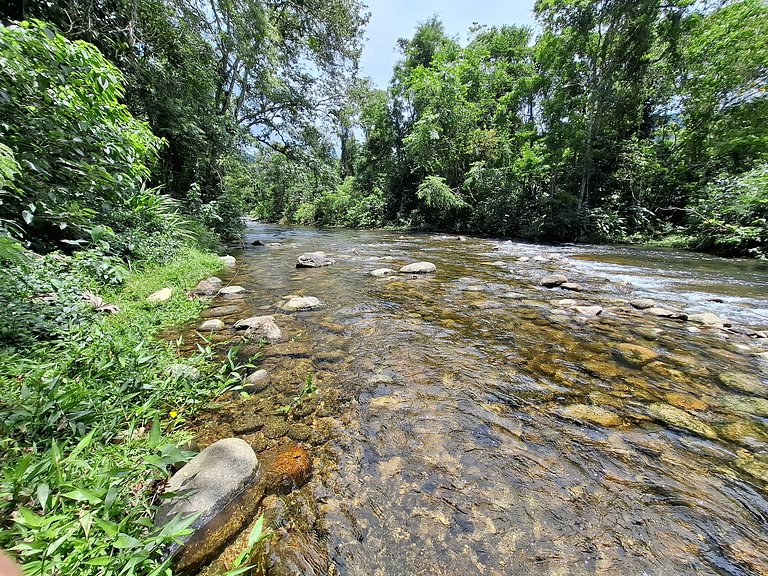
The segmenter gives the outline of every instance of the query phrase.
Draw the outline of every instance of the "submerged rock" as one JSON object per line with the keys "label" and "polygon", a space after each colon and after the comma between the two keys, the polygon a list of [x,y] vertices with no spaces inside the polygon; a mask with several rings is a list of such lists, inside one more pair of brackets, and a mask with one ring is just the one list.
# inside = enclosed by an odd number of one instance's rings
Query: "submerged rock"
{"label": "submerged rock", "polygon": [[169,550],[169,555],[174,556],[175,571],[180,574],[193,572],[223,549],[229,539],[243,527],[254,510],[261,494],[249,494],[249,488],[256,486],[261,471],[257,457],[247,442],[237,438],[226,438],[213,444],[198,454],[169,480],[166,491],[169,496],[160,506],[155,515],[154,522],[157,527],[164,526],[177,516],[184,518],[197,514],[201,515],[191,524],[192,534],[181,538],[182,544],[173,544]]}
{"label": "submerged rock", "polygon": [[736,411],[744,412],[755,415],[764,417],[768,417],[768,400],[761,398],[751,396],[731,395],[724,395],[721,399],[723,406]]}
{"label": "submerged rock", "polygon": [[317,268],[331,265],[335,263],[335,259],[329,258],[324,252],[318,251],[316,252],[306,253],[299,256],[296,264],[296,268]]}
{"label": "submerged rock", "polygon": [[226,327],[223,321],[219,319],[211,319],[205,321],[198,326],[197,331],[220,331],[225,329]]}
{"label": "submerged rock", "polygon": [[613,354],[627,364],[637,367],[642,367],[658,358],[658,354],[650,348],[630,343],[620,343],[615,346]]}
{"label": "submerged rock", "polygon": [[272,342],[279,341],[282,337],[282,332],[275,322],[274,316],[269,315],[264,316],[257,316],[239,320],[235,323],[234,328],[239,330],[246,329],[245,338],[249,340],[257,339],[263,337]]}
{"label": "submerged rock", "polygon": [[402,267],[399,271],[400,273],[411,274],[419,274],[432,273],[436,272],[436,266],[429,262],[417,262]]}
{"label": "submerged rock", "polygon": [[220,317],[232,315],[237,313],[241,310],[240,306],[236,305],[228,305],[226,306],[219,306],[207,309],[202,312],[201,316],[205,318],[216,317]]}
{"label": "submerged rock", "polygon": [[154,304],[161,303],[166,301],[170,299],[173,293],[173,288],[167,287],[151,294],[146,298],[147,302]]}
{"label": "submerged rock", "polygon": [[321,302],[318,298],[309,296],[311,297],[291,297],[286,303],[281,306],[281,309],[289,312],[305,310],[310,310],[318,308],[322,306]]}
{"label": "submerged rock", "polygon": [[269,380],[270,376],[268,371],[264,369],[259,369],[249,375],[245,378],[245,382],[243,386],[243,390],[249,393],[256,393],[266,389],[269,384]]}
{"label": "submerged rock", "polygon": [[568,282],[568,278],[561,274],[554,274],[543,277],[540,283],[541,285],[548,288],[552,288],[557,287],[563,284]]}
{"label": "submerged rock", "polygon": [[312,459],[308,451],[302,445],[296,445],[279,453],[269,465],[266,477],[267,492],[272,493],[286,494],[295,489],[302,487],[310,479],[312,468]]}
{"label": "submerged rock", "polygon": [[713,440],[718,438],[717,432],[710,426],[686,412],[680,409],[664,403],[652,403],[648,408],[650,415],[668,425],[685,430],[702,437]]}
{"label": "submerged rock", "polygon": [[717,378],[720,383],[726,387],[756,395],[764,395],[768,390],[768,386],[762,383],[758,377],[750,374],[735,372],[725,372],[719,374]]}
{"label": "submerged rock", "polygon": [[768,441],[768,437],[765,431],[748,421],[742,420],[730,422],[720,427],[720,435],[725,438],[734,442],[747,446],[757,446],[762,448]]}
{"label": "submerged rock", "polygon": [[613,427],[620,426],[622,422],[621,418],[613,412],[599,406],[580,404],[575,404],[563,407],[557,412],[564,417],[573,420],[583,421],[606,427]]}
{"label": "submerged rock", "polygon": [[664,397],[667,403],[668,403],[684,410],[689,410],[700,411],[708,408],[708,404],[701,400],[689,394],[678,392],[668,392]]}
{"label": "submerged rock", "polygon": [[393,269],[387,268],[378,268],[380,269],[373,270],[370,274],[375,277],[383,277],[391,275],[396,273],[397,272]]}

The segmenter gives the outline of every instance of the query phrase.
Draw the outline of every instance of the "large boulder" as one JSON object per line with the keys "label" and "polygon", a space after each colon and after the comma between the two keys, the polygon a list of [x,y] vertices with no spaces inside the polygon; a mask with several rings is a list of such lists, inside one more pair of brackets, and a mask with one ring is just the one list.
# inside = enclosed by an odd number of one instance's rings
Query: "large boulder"
{"label": "large boulder", "polygon": [[551,274],[541,279],[541,285],[548,288],[552,288],[557,287],[568,282],[568,278],[561,274]]}
{"label": "large boulder", "polygon": [[246,330],[245,337],[250,340],[254,339],[265,338],[271,342],[279,341],[282,337],[282,333],[280,329],[276,324],[273,316],[269,315],[265,316],[257,316],[237,321],[234,326],[235,329],[242,330]]}
{"label": "large boulder", "polygon": [[236,265],[236,260],[233,256],[229,255],[225,255],[227,256],[221,256],[219,257],[222,262],[228,267],[232,267]]}
{"label": "large boulder", "polygon": [[319,251],[317,252],[306,253],[299,256],[296,264],[296,268],[315,268],[327,266],[335,263],[334,259],[328,257],[324,252]]}
{"label": "large boulder", "polygon": [[190,526],[194,533],[181,538],[181,544],[173,544],[168,552],[174,557],[175,573],[192,573],[219,553],[233,535],[241,530],[255,510],[263,491],[260,465],[255,453],[248,443],[239,438],[227,438],[212,444],[197,455],[171,478],[166,488],[167,497],[157,510],[154,520],[156,526],[164,526],[176,517],[185,518],[195,515],[200,515]]}
{"label": "large boulder", "polygon": [[318,308],[322,306],[321,301],[315,297],[294,297],[289,299],[286,303],[281,306],[282,310],[289,312],[304,310],[309,310]]}
{"label": "large boulder", "polygon": [[432,273],[436,272],[436,266],[429,262],[417,262],[402,267],[399,271],[400,273],[409,274],[421,274]]}

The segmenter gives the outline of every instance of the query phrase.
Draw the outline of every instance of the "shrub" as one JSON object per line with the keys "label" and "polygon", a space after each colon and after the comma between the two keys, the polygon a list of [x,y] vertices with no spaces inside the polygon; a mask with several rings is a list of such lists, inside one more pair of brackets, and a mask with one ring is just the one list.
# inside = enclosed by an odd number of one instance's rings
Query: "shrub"
{"label": "shrub", "polygon": [[122,75],[93,45],[80,41],[72,42],[41,22],[32,21],[10,26],[0,26],[0,103],[0,137],[12,151],[20,169],[16,184],[21,192],[0,205],[0,217],[10,220],[24,229],[31,239],[47,244],[87,237],[92,223],[122,204],[149,175],[149,167],[156,157],[161,144],[145,123],[134,118],[120,101],[123,96]]}
{"label": "shrub", "polygon": [[702,196],[689,211],[689,231],[694,237],[692,247],[732,255],[742,254],[763,257],[768,257],[768,164],[762,164],[748,172],[735,176],[724,176],[705,188]]}

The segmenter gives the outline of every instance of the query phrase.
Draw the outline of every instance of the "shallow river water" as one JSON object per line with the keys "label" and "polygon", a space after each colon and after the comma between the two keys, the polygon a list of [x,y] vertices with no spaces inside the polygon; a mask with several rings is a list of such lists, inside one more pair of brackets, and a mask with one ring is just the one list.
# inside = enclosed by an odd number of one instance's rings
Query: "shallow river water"
{"label": "shallow river water", "polygon": [[[266,500],[267,517],[278,532],[270,545],[271,574],[414,575],[581,575],[768,574],[768,340],[749,333],[768,329],[768,270],[764,264],[665,251],[569,245],[556,247],[497,240],[388,232],[322,231],[251,224],[236,266],[224,281],[246,287],[248,293],[215,301],[204,315],[232,321],[256,314],[273,314],[286,342],[261,347],[258,367],[270,371],[270,387],[206,415],[198,425],[202,444],[237,433],[243,412],[263,419],[242,435],[260,454],[287,442],[301,442],[313,456],[313,477],[300,491]],[[635,298],[653,298],[661,307],[687,313],[712,312],[733,325],[725,328],[654,316],[628,305]],[[371,270],[425,260],[438,266],[435,274],[372,277]],[[288,295],[315,296],[324,303],[321,309],[286,314],[278,309]],[[318,249],[337,261],[320,269],[295,269],[297,255]],[[540,278],[557,271],[583,287],[581,292],[540,287]],[[287,415],[278,409],[295,399],[311,374],[318,391]]]}

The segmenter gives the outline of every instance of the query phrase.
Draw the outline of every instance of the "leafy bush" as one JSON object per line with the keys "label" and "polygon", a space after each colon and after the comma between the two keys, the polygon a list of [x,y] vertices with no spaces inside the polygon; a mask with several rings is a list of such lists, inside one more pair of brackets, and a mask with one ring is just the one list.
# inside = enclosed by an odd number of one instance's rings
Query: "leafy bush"
{"label": "leafy bush", "polygon": [[731,255],[748,254],[768,258],[768,164],[762,164],[748,172],[737,176],[723,176],[705,189],[702,196],[689,211],[689,231],[694,236],[693,247]]}
{"label": "leafy bush", "polygon": [[149,167],[156,157],[161,144],[146,124],[134,118],[120,101],[123,96],[122,75],[93,46],[84,42],[71,42],[38,20],[0,28],[0,119],[0,137],[12,151],[21,170],[15,182],[21,193],[10,198],[0,206],[0,216],[22,226],[32,239],[45,243],[84,238],[92,224],[126,201],[149,175]]}

